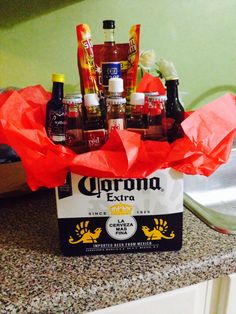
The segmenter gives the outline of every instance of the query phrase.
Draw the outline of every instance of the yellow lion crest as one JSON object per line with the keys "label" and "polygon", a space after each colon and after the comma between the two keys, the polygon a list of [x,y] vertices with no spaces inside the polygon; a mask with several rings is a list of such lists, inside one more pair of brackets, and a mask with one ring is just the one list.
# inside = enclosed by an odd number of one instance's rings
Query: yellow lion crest
{"label": "yellow lion crest", "polygon": [[97,243],[97,239],[98,239],[102,231],[102,228],[96,228],[92,233],[88,228],[89,221],[83,221],[76,225],[76,227],[75,231],[78,239],[76,240],[74,240],[72,236],[70,236],[69,241],[70,244],[87,243]]}
{"label": "yellow lion crest", "polygon": [[165,235],[168,229],[167,221],[160,219],[154,218],[155,224],[156,224],[154,228],[152,230],[148,227],[146,226],[142,226],[142,230],[145,235],[147,238],[147,240],[155,240],[168,239],[172,239],[176,236],[175,235],[174,231],[171,232],[169,236]]}

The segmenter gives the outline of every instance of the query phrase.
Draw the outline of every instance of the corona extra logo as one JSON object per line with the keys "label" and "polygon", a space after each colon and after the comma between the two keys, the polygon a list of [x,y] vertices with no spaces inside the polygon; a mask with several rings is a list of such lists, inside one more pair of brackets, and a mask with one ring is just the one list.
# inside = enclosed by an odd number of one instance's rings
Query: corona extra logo
{"label": "corona extra logo", "polygon": [[[155,177],[139,179],[105,179],[90,177],[82,177],[78,183],[78,189],[83,195],[90,196],[95,196],[98,198],[100,198],[102,192],[108,193],[113,192],[117,192],[120,190],[131,192],[132,191],[139,191],[143,190],[145,191],[150,190],[163,192],[165,190],[161,186],[160,177]],[[116,201],[124,201],[120,199]]]}
{"label": "corona extra logo", "polygon": [[132,205],[126,204],[121,202],[121,203],[114,205],[113,205],[109,207],[109,211],[111,215],[132,215],[133,207]]}

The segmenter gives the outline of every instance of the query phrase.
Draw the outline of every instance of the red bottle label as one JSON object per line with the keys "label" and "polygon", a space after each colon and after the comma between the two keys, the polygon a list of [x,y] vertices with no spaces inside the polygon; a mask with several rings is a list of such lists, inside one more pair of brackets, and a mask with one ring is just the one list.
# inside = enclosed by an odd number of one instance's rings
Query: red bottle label
{"label": "red bottle label", "polygon": [[88,130],[84,131],[84,135],[87,143],[87,145],[90,151],[99,149],[106,141],[106,130],[104,129],[99,129],[97,130]]}

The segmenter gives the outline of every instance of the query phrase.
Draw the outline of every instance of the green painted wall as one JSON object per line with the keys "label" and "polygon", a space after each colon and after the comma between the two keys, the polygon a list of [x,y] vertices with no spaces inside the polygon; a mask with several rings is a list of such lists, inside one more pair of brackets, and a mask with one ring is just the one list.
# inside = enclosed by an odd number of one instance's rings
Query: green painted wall
{"label": "green painted wall", "polygon": [[13,86],[23,87],[28,85],[41,84],[47,89],[51,89],[50,77],[52,72],[61,72],[66,74],[66,93],[78,89],[79,83],[79,78],[77,70],[76,51],[77,48],[75,26],[81,23],[88,23],[92,31],[93,43],[101,43],[103,39],[102,19],[115,19],[117,24],[116,37],[118,42],[127,41],[129,28],[132,24],[141,23],[141,49],[155,49],[157,56],[172,60],[177,68],[180,78],[180,90],[189,93],[184,99],[186,108],[198,106],[228,91],[236,92],[236,0],[230,0],[161,0],[93,0],[41,1],[7,0],[1,1],[0,44],[0,87]]}

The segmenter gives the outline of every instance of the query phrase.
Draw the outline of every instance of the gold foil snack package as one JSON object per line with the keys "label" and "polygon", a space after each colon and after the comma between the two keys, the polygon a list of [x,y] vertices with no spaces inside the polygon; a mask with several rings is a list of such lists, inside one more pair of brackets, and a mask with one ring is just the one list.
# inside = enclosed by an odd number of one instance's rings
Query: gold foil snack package
{"label": "gold foil snack package", "polygon": [[131,93],[136,91],[136,85],[138,69],[138,65],[140,52],[140,25],[138,24],[132,26],[129,33],[129,44],[127,68],[126,77],[126,90],[128,97]]}
{"label": "gold foil snack package", "polygon": [[98,90],[96,78],[96,74],[94,58],[94,54],[90,28],[87,24],[81,24],[76,27],[78,45],[77,54],[78,70],[79,70],[81,90],[82,94],[93,93],[98,93]]}

